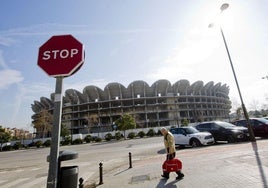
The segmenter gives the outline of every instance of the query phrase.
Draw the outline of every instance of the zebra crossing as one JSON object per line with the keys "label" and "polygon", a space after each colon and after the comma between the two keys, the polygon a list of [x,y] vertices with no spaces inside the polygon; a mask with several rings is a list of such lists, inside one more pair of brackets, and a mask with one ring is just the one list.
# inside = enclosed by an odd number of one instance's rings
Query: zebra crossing
{"label": "zebra crossing", "polygon": [[3,183],[0,184],[0,187],[7,188],[38,188],[45,188],[46,186],[46,177],[41,177],[43,178],[37,178],[39,179],[32,180],[32,178],[21,178],[14,180],[7,180]]}
{"label": "zebra crossing", "polygon": [[[34,168],[29,170],[25,169],[21,169],[12,171],[1,171],[0,184],[0,188],[41,188],[46,187],[46,184],[47,174],[39,174],[38,171],[42,168]],[[32,174],[32,173],[36,176],[34,177],[27,177],[27,174]],[[35,173],[36,171],[36,175]]]}
{"label": "zebra crossing", "polygon": [[[30,169],[25,168],[13,170],[9,170],[1,171],[0,174],[0,188],[46,188],[48,172],[43,173],[45,172],[43,171],[47,169],[34,167]],[[78,163],[79,169],[79,176],[78,178],[82,177],[85,181],[86,180],[95,174],[96,172],[97,171],[89,168],[92,167],[90,163],[84,163],[86,162],[82,163]]]}

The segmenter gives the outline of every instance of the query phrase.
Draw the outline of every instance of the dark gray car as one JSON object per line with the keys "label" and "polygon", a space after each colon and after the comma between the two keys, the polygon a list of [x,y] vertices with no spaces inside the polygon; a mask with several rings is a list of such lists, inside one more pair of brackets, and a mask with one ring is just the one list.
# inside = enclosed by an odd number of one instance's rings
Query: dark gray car
{"label": "dark gray car", "polygon": [[203,122],[196,125],[195,126],[196,129],[200,131],[206,131],[211,133],[216,141],[227,141],[230,143],[236,142],[239,141],[248,141],[249,139],[249,134],[248,129],[244,127],[240,127],[233,125],[233,124],[221,121],[212,121],[208,122]]}

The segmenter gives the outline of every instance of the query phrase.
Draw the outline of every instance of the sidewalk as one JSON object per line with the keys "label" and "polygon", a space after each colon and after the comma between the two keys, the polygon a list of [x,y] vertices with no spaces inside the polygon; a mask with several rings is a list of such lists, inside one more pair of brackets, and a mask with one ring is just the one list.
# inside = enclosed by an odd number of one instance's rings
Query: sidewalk
{"label": "sidewalk", "polygon": [[[177,154],[183,163],[183,172],[186,176],[181,180],[177,182],[175,173],[170,173],[170,177],[167,181],[161,177],[162,170],[161,167],[162,163],[165,158],[165,154],[161,154],[145,158],[136,158],[132,155],[132,168],[129,168],[129,163],[116,168],[109,168],[113,170],[105,171],[105,164],[103,164],[103,184],[99,185],[99,175],[94,181],[96,187],[101,188],[167,188],[221,188],[242,188],[268,188],[268,140],[266,139],[256,141],[256,144],[252,143],[224,144],[193,149],[192,148],[179,150]],[[87,182],[84,187],[87,188],[93,185],[92,184]]]}

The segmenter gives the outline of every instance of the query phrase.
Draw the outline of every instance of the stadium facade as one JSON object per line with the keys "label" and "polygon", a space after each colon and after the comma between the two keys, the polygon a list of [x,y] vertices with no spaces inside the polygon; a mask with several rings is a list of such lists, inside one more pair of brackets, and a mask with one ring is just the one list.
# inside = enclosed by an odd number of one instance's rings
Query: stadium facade
{"label": "stadium facade", "polygon": [[[231,107],[231,103],[229,97],[229,87],[220,83],[215,84],[211,81],[205,84],[201,81],[197,81],[192,84],[187,80],[179,80],[172,85],[169,80],[159,80],[155,82],[150,86],[144,81],[140,80],[131,83],[126,87],[119,83],[109,83],[103,90],[96,86],[91,85],[84,88],[82,93],[74,89],[67,89],[63,95],[62,118],[62,125],[65,125],[73,134],[78,133],[83,133],[105,131],[110,131],[114,122],[124,114],[131,114],[135,119],[138,127],[152,127],[172,125],[180,125],[185,118],[190,122],[194,122],[220,119],[228,119]],[[41,96],[40,101],[35,101],[32,105],[32,109],[35,114],[32,117],[34,126],[41,110],[45,110],[52,114],[54,107],[54,93],[52,93],[49,99]],[[41,131],[38,129],[37,134]]]}

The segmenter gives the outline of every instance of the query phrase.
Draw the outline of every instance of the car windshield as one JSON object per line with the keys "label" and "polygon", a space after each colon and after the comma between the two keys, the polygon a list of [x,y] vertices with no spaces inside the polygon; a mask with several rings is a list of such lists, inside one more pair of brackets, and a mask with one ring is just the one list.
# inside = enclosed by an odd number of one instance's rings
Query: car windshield
{"label": "car windshield", "polygon": [[268,124],[268,120],[264,118],[259,118],[256,120],[258,120],[263,123],[266,124]]}
{"label": "car windshield", "polygon": [[232,128],[236,126],[230,123],[224,122],[217,122],[217,124],[223,127],[228,128]]}
{"label": "car windshield", "polygon": [[193,127],[188,127],[184,128],[186,133],[188,134],[192,134],[200,132],[199,131]]}

